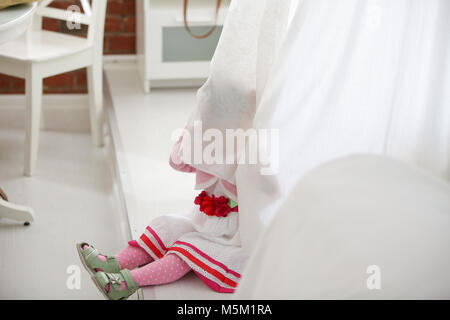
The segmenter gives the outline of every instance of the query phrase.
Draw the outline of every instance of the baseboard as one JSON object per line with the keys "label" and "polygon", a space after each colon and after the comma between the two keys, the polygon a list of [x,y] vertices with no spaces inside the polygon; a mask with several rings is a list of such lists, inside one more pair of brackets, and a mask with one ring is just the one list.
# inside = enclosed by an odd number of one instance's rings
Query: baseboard
{"label": "baseboard", "polygon": [[119,131],[118,124],[108,81],[108,78],[104,76],[104,91],[105,123],[107,127],[109,135],[111,150],[110,155],[113,160],[114,175],[118,186],[119,199],[121,204],[122,220],[127,227],[123,230],[128,240],[133,240],[131,226],[129,219],[131,212],[136,212],[137,208],[136,204],[134,200],[127,162],[126,161],[125,153]]}
{"label": "baseboard", "polygon": [[108,55],[103,57],[103,66],[104,70],[115,69],[125,69],[136,68],[136,62],[137,60],[136,55]]}
{"label": "baseboard", "polygon": [[202,86],[205,82],[207,78],[199,78],[197,79],[169,79],[151,80],[147,80],[151,82],[150,83],[151,88],[158,88],[156,89],[165,88],[198,88]]}
{"label": "baseboard", "polygon": [[[121,214],[120,218],[122,231],[128,240],[133,240],[130,218],[130,212],[137,212],[137,205],[132,190],[132,186],[130,176],[123,146],[118,127],[118,124],[114,107],[110,87],[104,71],[104,82],[103,93],[104,99],[105,121],[109,135],[109,155],[112,160],[113,166],[113,171],[112,173],[116,182],[118,198],[121,206],[120,210]],[[138,300],[143,300],[143,293],[141,289],[139,289],[137,295]],[[120,62],[118,65],[123,66]]]}
{"label": "baseboard", "polygon": [[120,54],[118,55],[107,55],[103,56],[103,61],[105,65],[108,64],[120,63],[127,62],[131,62],[135,63],[137,59],[137,58],[136,54]]}
{"label": "baseboard", "polygon": [[[85,94],[49,94],[43,96],[41,120],[41,130],[47,130],[69,132],[90,132],[88,96]],[[25,105],[26,101],[25,95],[0,95],[0,128],[25,129]]]}

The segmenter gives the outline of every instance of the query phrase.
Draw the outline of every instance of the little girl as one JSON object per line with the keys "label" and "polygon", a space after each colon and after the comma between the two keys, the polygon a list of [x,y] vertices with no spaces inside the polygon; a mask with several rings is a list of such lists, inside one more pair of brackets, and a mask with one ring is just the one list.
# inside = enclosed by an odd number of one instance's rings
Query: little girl
{"label": "little girl", "polygon": [[[130,241],[127,247],[114,256],[108,257],[102,254],[90,244],[84,242],[76,246],[83,265],[92,276],[93,281],[106,298],[115,300],[129,298],[139,287],[169,283],[179,279],[192,270],[212,289],[218,292],[227,293],[235,292],[246,258],[240,246],[238,230],[238,207],[236,201],[236,188],[231,183],[201,171],[196,171],[197,188],[205,189],[195,198],[195,208],[190,216],[167,215],[156,218],[147,228],[137,241]],[[171,165],[180,170],[196,170],[188,165],[176,165],[171,158]],[[175,147],[176,151],[181,141]]]}
{"label": "little girl", "polygon": [[[197,93],[198,107],[188,122],[183,135],[175,145],[169,162],[175,169],[196,174],[196,189],[202,190],[194,201],[194,209],[187,215],[165,215],[153,220],[139,239],[130,242],[127,247],[114,256],[105,256],[88,243],[77,244],[77,248],[82,262],[105,297],[112,299],[126,299],[140,287],[163,284],[178,280],[192,269],[214,291],[225,293],[234,292],[239,282],[247,257],[248,247],[245,251],[241,245],[239,222],[244,217],[238,208],[238,198],[235,177],[239,155],[235,150],[225,150],[226,161],[198,163],[184,154],[183,149],[190,144],[192,150],[196,150],[191,146],[201,143],[203,152],[203,141],[191,141],[186,134],[195,139],[195,126],[199,122],[204,130],[213,129],[220,132],[224,138],[229,129],[246,130],[253,126],[253,119],[265,85],[269,71],[278,50],[288,19],[289,1],[265,0],[257,4],[252,0],[237,0],[231,2],[221,36],[212,60],[208,80]],[[251,223],[246,222],[245,226],[253,228]],[[244,212],[250,218],[250,212]]]}

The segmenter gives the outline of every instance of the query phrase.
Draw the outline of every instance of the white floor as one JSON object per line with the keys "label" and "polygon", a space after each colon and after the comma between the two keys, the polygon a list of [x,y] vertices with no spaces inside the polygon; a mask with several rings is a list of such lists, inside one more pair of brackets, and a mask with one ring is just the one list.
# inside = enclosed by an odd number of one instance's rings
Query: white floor
{"label": "white floor", "polygon": [[[24,132],[20,129],[5,128],[0,126],[0,185],[8,195],[10,201],[20,204],[31,206],[35,211],[36,221],[28,227],[4,219],[0,221],[0,299],[103,299],[79,261],[75,248],[77,242],[90,241],[107,253],[114,253],[123,247],[125,240],[123,236],[123,223],[120,217],[118,200],[107,150],[93,148],[89,133],[55,132],[42,131],[37,171],[33,178],[22,177],[23,164]],[[73,276],[80,275],[81,287],[70,289],[66,284],[70,276],[67,272],[68,267]],[[1,117],[7,117],[8,113],[3,113]]]}
{"label": "white floor", "polygon": [[[119,152],[124,156],[121,171],[128,182],[124,189],[131,229],[134,238],[140,236],[144,228],[152,218],[164,214],[186,212],[192,208],[194,197],[198,194],[198,190],[193,190],[195,179],[194,175],[175,171],[168,164],[169,156],[174,143],[171,139],[174,130],[184,128],[189,115],[196,106],[196,88],[174,89],[154,89],[148,94],[144,94],[136,69],[131,66],[124,66],[124,68],[111,68],[106,71],[107,83],[110,89],[122,148]],[[148,287],[143,290],[144,299],[227,299],[231,295],[215,293],[204,284],[195,274],[191,272],[181,280],[168,285]]]}

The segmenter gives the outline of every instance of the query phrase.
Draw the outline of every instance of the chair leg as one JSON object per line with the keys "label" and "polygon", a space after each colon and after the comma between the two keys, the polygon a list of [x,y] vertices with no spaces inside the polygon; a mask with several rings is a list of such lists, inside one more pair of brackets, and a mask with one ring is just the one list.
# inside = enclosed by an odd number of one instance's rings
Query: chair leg
{"label": "chair leg", "polygon": [[26,79],[26,125],[25,158],[24,175],[31,176],[34,172],[36,165],[38,152],[41,111],[42,97],[43,91],[42,78],[31,75]]}
{"label": "chair leg", "polygon": [[103,146],[103,126],[104,122],[103,105],[103,78],[102,67],[101,63],[99,63],[92,66],[87,67],[88,87],[89,92],[90,112],[90,116],[91,130],[92,140],[94,145],[99,147]]}

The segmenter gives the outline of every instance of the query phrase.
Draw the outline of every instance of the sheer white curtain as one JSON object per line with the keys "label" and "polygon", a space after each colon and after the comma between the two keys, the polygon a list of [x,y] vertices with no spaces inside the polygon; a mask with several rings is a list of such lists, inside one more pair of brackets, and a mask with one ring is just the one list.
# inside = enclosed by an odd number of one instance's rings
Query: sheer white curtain
{"label": "sheer white curtain", "polygon": [[[269,73],[285,33],[289,15],[291,0],[236,0],[231,3],[218,45],[211,63],[209,76],[206,82],[197,92],[198,107],[191,116],[185,129],[193,139],[182,142],[186,149],[195,150],[195,145],[201,145],[202,149],[207,145],[193,133],[195,125],[201,121],[203,131],[213,128],[220,130],[225,138],[227,129],[247,129],[252,127],[252,123],[257,105],[261,99]],[[219,164],[203,162],[197,164],[194,158],[194,152],[184,153],[181,149],[178,154],[181,160],[200,170],[217,176],[234,184],[235,180],[236,162]],[[227,158],[238,159],[237,152],[224,150],[227,154]]]}
{"label": "sheer white curtain", "polygon": [[239,199],[241,236],[244,247],[251,249],[264,227],[271,219],[298,180],[311,168],[336,157],[359,153],[387,155],[423,168],[446,179],[450,178],[450,0],[299,0],[293,19],[269,74],[252,124],[257,128],[274,128],[280,130],[279,169],[275,176],[262,176],[258,165],[240,165],[235,173]]}

